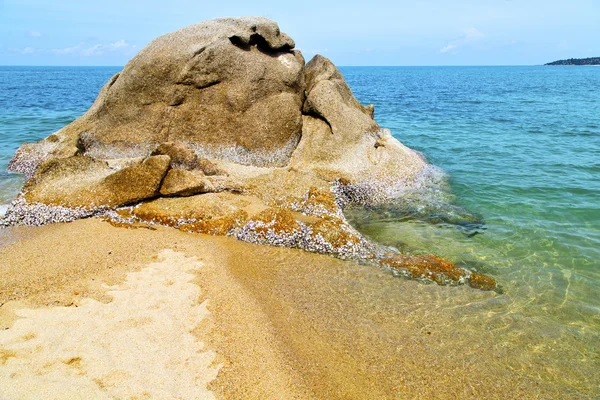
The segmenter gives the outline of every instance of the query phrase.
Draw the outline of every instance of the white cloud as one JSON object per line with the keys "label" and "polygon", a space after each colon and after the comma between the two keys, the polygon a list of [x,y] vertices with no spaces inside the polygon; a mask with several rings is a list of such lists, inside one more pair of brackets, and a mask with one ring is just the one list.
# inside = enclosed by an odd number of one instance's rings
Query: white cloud
{"label": "white cloud", "polygon": [[23,55],[30,54],[34,53],[36,51],[34,48],[30,47],[27,47],[23,48],[9,48],[9,51],[21,54]]}
{"label": "white cloud", "polygon": [[61,49],[54,49],[50,51],[57,55],[77,54],[88,57],[99,56],[109,52],[114,52],[116,51],[125,52],[136,48],[136,46],[129,43],[122,39],[113,43],[103,44],[97,44],[90,46],[82,42],[74,46]]}
{"label": "white cloud", "polygon": [[129,44],[124,40],[122,39],[118,41],[110,44],[107,46],[112,49],[116,49],[129,47]]}
{"label": "white cloud", "polygon": [[104,50],[106,46],[100,44],[96,44],[88,48],[82,49],[79,53],[82,55],[87,57],[92,56],[98,56],[104,54]]}
{"label": "white cloud", "polygon": [[469,28],[464,30],[462,35],[455,39],[449,42],[447,45],[440,49],[440,53],[444,53],[451,52],[455,54],[457,50],[461,47],[468,45],[481,39],[485,37],[485,34],[484,34],[475,28]]}
{"label": "white cloud", "polygon": [[29,34],[30,37],[40,37],[43,35],[38,31],[30,31]]}
{"label": "white cloud", "polygon": [[441,49],[440,50],[441,53],[445,53],[454,49],[457,48],[457,45],[453,44],[448,44],[448,45],[444,47]]}
{"label": "white cloud", "polygon": [[60,49],[52,49],[51,52],[57,55],[64,55],[73,54],[79,52],[82,48],[84,44],[80,42],[80,44],[71,47]]}

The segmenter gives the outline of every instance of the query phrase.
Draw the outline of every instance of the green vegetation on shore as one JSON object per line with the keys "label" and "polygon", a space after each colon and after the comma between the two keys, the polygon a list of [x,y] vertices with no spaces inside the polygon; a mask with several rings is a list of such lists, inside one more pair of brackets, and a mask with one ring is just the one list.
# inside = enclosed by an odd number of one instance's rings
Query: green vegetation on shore
{"label": "green vegetation on shore", "polygon": [[600,57],[590,57],[592,58],[588,58],[576,59],[574,58],[562,60],[559,60],[549,63],[543,65],[552,66],[575,65],[600,65]]}

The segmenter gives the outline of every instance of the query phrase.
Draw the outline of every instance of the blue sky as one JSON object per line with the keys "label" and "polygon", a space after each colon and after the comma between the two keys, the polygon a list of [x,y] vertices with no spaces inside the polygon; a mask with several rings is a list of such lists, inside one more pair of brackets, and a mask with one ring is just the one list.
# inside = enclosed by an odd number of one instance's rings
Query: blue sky
{"label": "blue sky", "polygon": [[288,2],[269,0],[242,1],[236,0],[223,1],[153,0],[54,1],[0,0],[0,65],[123,65],[138,51],[155,37],[202,20],[225,16],[262,15],[276,20],[283,31],[291,35],[307,60],[317,53],[323,54],[339,65],[524,65],[539,64],[562,58],[600,56],[600,0],[539,0],[477,0],[430,1],[350,0],[334,2],[307,0]]}

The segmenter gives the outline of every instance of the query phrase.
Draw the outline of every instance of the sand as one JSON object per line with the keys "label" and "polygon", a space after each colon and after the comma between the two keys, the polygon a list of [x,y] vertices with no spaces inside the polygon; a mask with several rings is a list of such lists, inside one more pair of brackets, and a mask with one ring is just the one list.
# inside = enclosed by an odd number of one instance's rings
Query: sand
{"label": "sand", "polygon": [[198,304],[199,288],[190,282],[195,276],[191,273],[202,265],[193,259],[169,250],[160,252],[160,260],[137,272],[129,273],[124,283],[108,288],[113,300],[106,304],[87,298],[76,300],[75,306],[35,309],[27,308],[16,310],[18,320],[0,335],[0,357],[3,365],[0,369],[0,398],[49,399],[108,399],[112,398],[215,399],[205,385],[217,376],[218,366],[213,366],[214,352],[204,349],[204,345],[190,332],[207,316],[206,303]]}
{"label": "sand", "polygon": [[[64,224],[32,228],[10,228],[0,238],[0,317],[0,377],[11,376],[18,362],[31,364],[21,372],[40,387],[51,387],[44,376],[46,360],[55,359],[50,371],[75,386],[106,375],[115,386],[97,384],[89,398],[129,398],[129,387],[147,390],[150,399],[175,397],[179,387],[198,391],[180,398],[200,398],[211,393],[219,399],[352,399],[485,398],[489,399],[594,398],[600,384],[598,354],[581,354],[577,337],[544,335],[531,328],[535,321],[520,321],[496,312],[511,298],[492,292],[483,292],[464,287],[442,287],[398,279],[376,268],[291,249],[253,245],[228,238],[184,233],[170,228],[134,229],[117,228],[95,218]],[[124,304],[120,293],[146,293],[158,291],[154,300],[176,314],[182,323],[166,336],[143,334],[150,302],[140,298],[140,305]],[[87,335],[57,334],[67,321],[91,320],[102,315],[102,324],[84,324],[97,347],[86,345]],[[111,368],[107,353],[112,343],[124,352],[138,348],[137,362]],[[128,370],[128,384],[111,381],[110,368]],[[13,357],[18,346],[30,346],[28,356]],[[167,350],[153,351],[167,345],[178,362],[168,363]],[[129,325],[136,334],[129,342],[121,340]],[[166,385],[175,374],[180,381],[177,387]],[[181,289],[175,291],[163,284],[170,280]],[[22,391],[14,398],[38,398]],[[91,363],[89,354],[105,354]],[[116,319],[108,318],[106,310],[115,310]],[[195,363],[199,367],[186,368],[185,362]],[[42,346],[38,355],[31,343]],[[146,366],[154,368],[155,373],[146,373]],[[45,337],[45,325],[53,326]],[[116,338],[103,342],[103,336]],[[78,376],[79,366],[86,372]],[[557,354],[564,360],[557,364]]]}

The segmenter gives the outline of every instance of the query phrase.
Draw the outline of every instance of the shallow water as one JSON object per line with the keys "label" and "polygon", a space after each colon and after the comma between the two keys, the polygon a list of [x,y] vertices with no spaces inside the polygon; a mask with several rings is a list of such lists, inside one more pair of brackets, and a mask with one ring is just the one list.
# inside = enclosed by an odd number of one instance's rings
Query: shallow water
{"label": "shallow water", "polygon": [[424,153],[430,162],[443,168],[449,175],[448,187],[428,191],[426,195],[435,210],[434,217],[445,213],[454,216],[457,209],[480,216],[485,223],[470,230],[459,217],[453,221],[458,225],[431,222],[411,215],[411,211],[402,205],[384,211],[351,213],[352,221],[362,232],[381,242],[415,252],[433,253],[494,276],[498,279],[511,299],[507,309],[524,315],[546,317],[559,325],[567,324],[585,329],[600,330],[600,141],[600,70],[591,68],[495,67],[425,68],[346,68],[342,71],[361,102],[373,102],[376,107],[376,119],[405,144]]}
{"label": "shallow water", "polygon": [[[434,310],[455,310],[465,322],[464,329],[475,333],[479,328],[492,331],[496,346],[512,348],[506,362],[511,369],[526,365],[529,371],[564,378],[566,386],[584,388],[584,394],[599,390],[599,374],[592,371],[600,362],[600,218],[600,69],[580,67],[399,67],[391,68],[341,68],[344,75],[361,103],[375,103],[376,120],[405,144],[424,153],[430,162],[447,171],[430,174],[423,193],[408,194],[396,204],[382,209],[348,211],[348,215],[355,226],[369,237],[407,252],[436,254],[472,269],[497,277],[505,294],[472,301],[470,291],[450,289],[430,291],[422,306]],[[40,140],[87,111],[101,86],[120,68],[52,68],[0,67],[0,205],[15,197],[23,179],[4,170],[20,142]]]}
{"label": "shallow water", "polygon": [[[483,308],[479,317],[486,323],[498,323],[504,319],[528,321],[530,334],[555,336],[574,335],[584,360],[589,361],[598,356],[600,322],[600,169],[600,70],[592,68],[497,67],[442,68],[344,68],[343,72],[358,98],[364,103],[375,103],[376,120],[405,144],[424,153],[430,162],[444,169],[450,176],[423,193],[426,201],[416,213],[407,200],[383,209],[349,211],[349,217],[359,230],[373,239],[408,252],[437,254],[473,270],[482,271],[497,278],[505,292],[494,311]],[[548,364],[558,368],[577,368],[577,363],[557,351],[546,353]],[[525,334],[516,325],[514,335]]]}

